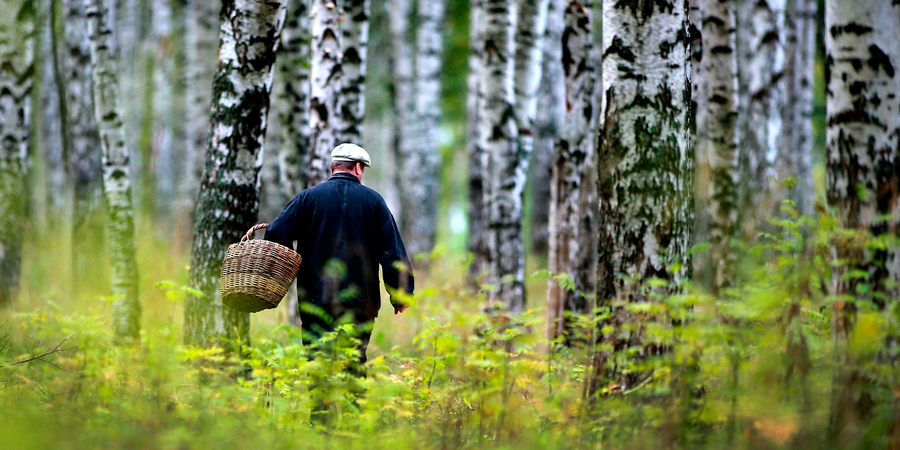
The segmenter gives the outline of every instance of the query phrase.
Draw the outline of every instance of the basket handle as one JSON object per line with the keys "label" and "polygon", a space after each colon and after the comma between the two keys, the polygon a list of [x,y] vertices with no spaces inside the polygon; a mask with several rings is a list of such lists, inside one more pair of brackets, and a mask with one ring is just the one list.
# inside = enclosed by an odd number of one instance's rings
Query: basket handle
{"label": "basket handle", "polygon": [[267,223],[262,223],[254,226],[242,237],[240,242],[243,243],[248,241],[252,239],[253,234],[258,230],[263,228],[267,228],[269,224]]}

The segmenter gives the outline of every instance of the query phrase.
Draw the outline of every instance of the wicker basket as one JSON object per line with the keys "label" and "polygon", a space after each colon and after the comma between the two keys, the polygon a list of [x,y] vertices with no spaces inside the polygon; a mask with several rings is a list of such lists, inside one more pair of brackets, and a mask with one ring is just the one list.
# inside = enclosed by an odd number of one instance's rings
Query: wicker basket
{"label": "wicker basket", "polygon": [[295,251],[277,243],[264,240],[251,240],[253,233],[259,229],[266,228],[269,224],[263,223],[255,226],[249,230],[239,243],[230,245],[227,249],[220,279],[220,291],[223,303],[230,308],[244,312],[254,312],[277,307],[281,300],[285,296],[299,269],[301,258]]}

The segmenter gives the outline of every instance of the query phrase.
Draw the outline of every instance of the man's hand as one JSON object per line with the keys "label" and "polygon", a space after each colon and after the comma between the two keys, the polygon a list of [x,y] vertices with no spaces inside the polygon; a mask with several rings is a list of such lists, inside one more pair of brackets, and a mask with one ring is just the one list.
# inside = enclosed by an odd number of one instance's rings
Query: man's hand
{"label": "man's hand", "polygon": [[409,308],[409,305],[403,305],[399,307],[394,307],[394,311],[395,315],[402,313]]}

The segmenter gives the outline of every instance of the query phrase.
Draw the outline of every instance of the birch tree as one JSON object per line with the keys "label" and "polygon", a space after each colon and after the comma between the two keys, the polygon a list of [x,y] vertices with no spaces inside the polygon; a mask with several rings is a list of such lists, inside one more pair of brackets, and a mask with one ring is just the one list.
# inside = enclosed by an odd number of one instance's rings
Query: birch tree
{"label": "birch tree", "polygon": [[96,151],[100,146],[90,78],[91,63],[84,0],[62,0],[63,12],[64,40],[61,44],[61,67],[57,67],[58,81],[64,92],[62,97],[64,144],[67,167],[67,177],[74,195],[73,210],[73,237],[72,244],[73,266],[73,281],[78,285],[91,278],[88,269],[97,265],[94,246],[100,238],[90,223],[100,206],[102,183],[101,152]]}
{"label": "birch tree", "polygon": [[484,178],[483,204],[486,212],[485,229],[485,246],[487,250],[487,281],[492,287],[489,297],[490,301],[502,304],[508,312],[515,314],[525,309],[524,274],[524,251],[521,231],[522,207],[522,193],[525,173],[518,150],[514,87],[514,39],[515,35],[514,4],[511,0],[484,0],[484,17],[485,25],[482,40],[484,44],[479,91],[479,126],[478,139],[484,152],[482,159],[484,169],[490,168],[491,176]]}
{"label": "birch tree", "polygon": [[596,278],[594,259],[596,254],[595,242],[596,230],[596,187],[593,182],[594,175],[592,162],[595,152],[592,133],[594,69],[591,58],[593,43],[593,6],[590,0],[571,0],[567,2],[554,0],[556,8],[564,7],[565,27],[561,37],[562,49],[562,65],[565,76],[565,113],[560,134],[556,141],[553,157],[550,191],[550,230],[549,269],[552,274],[569,274],[573,280],[574,291],[553,280],[549,283],[547,295],[548,325],[548,336],[552,341],[562,336],[567,344],[575,338],[570,320],[565,313],[588,314],[593,308],[593,294]]}
{"label": "birch tree", "polygon": [[815,192],[812,180],[813,128],[813,74],[815,63],[817,28],[816,20],[818,5],[816,0],[791,0],[785,21],[786,33],[786,63],[785,68],[786,98],[784,103],[783,124],[783,136],[780,147],[782,178],[793,176],[796,180],[787,198],[795,202],[798,212],[807,215],[812,215]]}
{"label": "birch tree", "polygon": [[698,142],[704,160],[709,166],[709,179],[704,199],[709,202],[709,220],[708,237],[711,245],[708,260],[712,286],[717,289],[727,285],[727,278],[734,263],[735,253],[729,244],[736,227],[738,215],[738,135],[737,131],[738,95],[735,25],[736,21],[735,3],[731,0],[709,0],[705,3],[702,32],[704,40],[702,63],[706,97],[703,102],[705,106],[703,139]]}
{"label": "birch tree", "polygon": [[549,250],[550,180],[554,148],[557,135],[562,127],[565,114],[565,83],[560,82],[564,77],[562,62],[562,35],[564,27],[564,2],[550,0],[548,4],[545,32],[542,45],[543,51],[542,59],[541,80],[537,95],[537,114],[535,118],[533,151],[531,158],[529,179],[531,196],[531,225],[532,253],[538,255],[547,254]]}
{"label": "birch tree", "polygon": [[204,294],[202,298],[190,297],[185,304],[184,334],[186,343],[207,346],[217,343],[223,338],[248,340],[249,315],[229,309],[221,304],[218,289],[218,281],[226,246],[237,241],[257,221],[260,186],[259,176],[273,76],[276,49],[285,19],[285,2],[254,0],[225,0],[220,15],[220,34],[219,61],[213,84],[210,131],[206,155],[206,167],[201,182],[191,258],[190,285]]}
{"label": "birch tree", "polygon": [[33,84],[34,59],[35,7],[33,0],[5,0],[0,3],[5,13],[0,16],[0,225],[3,231],[0,238],[0,308],[10,305],[17,296],[21,269],[23,233],[27,219],[25,215],[28,198],[26,187],[26,161],[30,140],[31,99]]}
{"label": "birch tree", "polygon": [[362,125],[365,113],[365,89],[370,6],[370,0],[343,0],[340,47],[342,73],[339,99],[339,111],[342,128],[339,129],[338,138],[340,142],[362,143]]}
{"label": "birch tree", "polygon": [[775,211],[782,195],[775,182],[781,176],[780,161],[782,134],[782,111],[784,107],[785,92],[784,73],[785,68],[784,31],[785,0],[765,0],[741,3],[739,30],[739,48],[741,64],[741,109],[744,117],[741,129],[741,203],[743,231],[745,236],[752,237],[768,215]]}
{"label": "birch tree", "polygon": [[485,232],[486,221],[484,209],[484,150],[479,134],[482,126],[480,119],[482,99],[481,83],[484,52],[485,0],[470,0],[469,45],[467,83],[467,141],[469,158],[468,163],[468,207],[467,212],[468,234],[467,248],[472,257],[467,277],[469,285],[475,285],[484,274],[488,256]]}
{"label": "birch tree", "polygon": [[395,120],[394,146],[399,168],[397,176],[402,212],[400,226],[409,252],[413,255],[430,252],[434,248],[439,190],[439,160],[437,133],[440,123],[441,80],[443,48],[442,26],[446,0],[420,0],[416,14],[417,30],[414,46],[409,27],[410,4],[408,0],[393,0],[389,11],[392,42],[392,85]]}
{"label": "birch tree", "polygon": [[343,74],[339,26],[341,17],[333,1],[329,0],[312,0],[310,19],[310,26],[313,45],[311,59],[310,113],[311,147],[308,168],[308,186],[312,186],[324,181],[330,176],[330,152],[338,142],[338,138],[343,126],[338,102]]}
{"label": "birch tree", "polygon": [[[643,283],[652,277],[669,282],[663,293],[676,291],[680,283],[689,278],[692,215],[691,206],[693,159],[689,145],[690,69],[688,59],[687,0],[673,3],[603,2],[602,74],[604,91],[598,150],[599,256],[597,295],[599,306],[610,308],[610,318],[600,324],[601,344],[616,352],[640,345],[633,358],[646,359],[665,350],[646,342],[642,326],[619,301],[629,303],[648,302],[648,297]],[[611,358],[613,353],[605,350],[595,354],[588,393],[594,396],[607,381],[616,382],[625,392],[647,376],[637,371],[625,373]]]}
{"label": "birch tree", "polygon": [[[900,91],[900,3],[874,0],[851,2],[828,0],[825,4],[827,87],[826,91],[827,193],[828,203],[836,210],[839,227],[877,236],[887,235],[893,239],[885,247],[853,248],[851,242],[836,242],[836,256],[847,262],[848,266],[833,273],[832,292],[839,299],[834,306],[834,334],[837,342],[838,368],[834,385],[835,393],[832,405],[831,428],[839,444],[852,437],[864,420],[868,420],[878,407],[873,401],[871,380],[863,373],[853,368],[865,364],[860,353],[852,354],[848,345],[858,305],[866,305],[885,314],[893,330],[900,284],[900,249],[896,241],[900,227],[900,119],[897,96]],[[890,330],[884,344],[878,346],[878,354],[887,361],[897,361],[897,336]],[[847,277],[847,271],[864,272],[866,277]],[[855,296],[857,302],[844,302],[845,296]],[[900,432],[895,423],[892,433]]]}
{"label": "birch tree", "polygon": [[169,219],[174,210],[173,202],[176,195],[176,180],[184,179],[183,165],[178,163],[180,149],[174,148],[174,121],[173,110],[176,101],[174,92],[175,50],[173,30],[173,5],[171,0],[157,0],[152,3],[151,19],[152,27],[152,38],[148,44],[153,60],[152,85],[152,107],[153,113],[151,145],[151,152],[156,162],[155,167],[149,172],[154,173],[155,183],[154,189],[155,211],[165,220]]}
{"label": "birch tree", "polygon": [[185,152],[186,156],[185,175],[178,187],[180,197],[185,200],[178,206],[180,219],[193,213],[200,183],[200,178],[205,166],[204,161],[209,129],[210,107],[213,77],[216,69],[216,60],[218,48],[218,19],[222,4],[221,0],[188,0],[184,9],[185,35],[185,54],[186,64],[183,72],[186,98],[186,122],[184,126],[186,130]]}
{"label": "birch tree", "polygon": [[277,62],[279,74],[283,80],[284,88],[278,103],[278,116],[281,123],[282,141],[278,155],[278,179],[281,195],[281,203],[285,204],[306,186],[307,175],[303,163],[308,159],[310,144],[309,111],[310,53],[309,12],[309,0],[289,2],[286,20]]}
{"label": "birch tree", "polygon": [[92,69],[92,83],[95,102],[95,113],[99,126],[103,168],[103,183],[109,217],[107,222],[112,276],[113,312],[114,332],[117,338],[134,341],[140,341],[140,326],[141,308],[138,296],[138,277],[136,259],[135,236],[129,161],[130,154],[126,145],[124,127],[117,102],[118,90],[116,65],[112,53],[112,31],[109,25],[109,11],[104,0],[85,0]]}

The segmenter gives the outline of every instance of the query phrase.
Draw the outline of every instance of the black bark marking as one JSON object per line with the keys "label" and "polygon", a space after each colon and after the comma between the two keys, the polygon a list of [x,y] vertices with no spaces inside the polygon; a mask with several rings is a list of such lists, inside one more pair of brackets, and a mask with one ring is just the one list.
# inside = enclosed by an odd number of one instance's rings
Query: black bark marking
{"label": "black bark marking", "polygon": [[873,28],[853,22],[852,22],[845,25],[833,26],[829,30],[833,38],[836,38],[844,34],[864,35],[872,32]]}
{"label": "black bark marking", "polygon": [[613,39],[611,44],[603,54],[604,60],[609,55],[617,55],[627,62],[634,63],[636,59],[635,55],[630,46],[625,45],[624,40],[620,37],[616,36]]}
{"label": "black bark marking", "polygon": [[869,47],[870,57],[867,64],[877,73],[880,66],[884,69],[886,74],[891,78],[893,78],[895,74],[895,70],[890,60],[890,56],[884,53],[877,45],[874,44]]}

